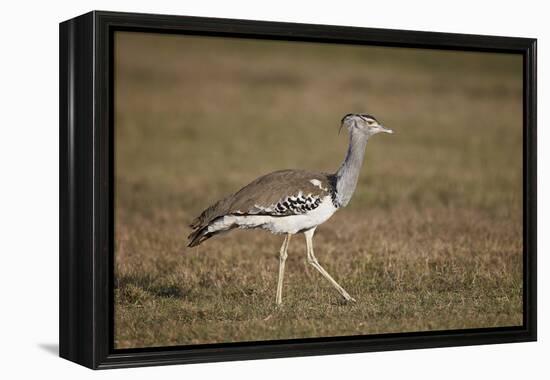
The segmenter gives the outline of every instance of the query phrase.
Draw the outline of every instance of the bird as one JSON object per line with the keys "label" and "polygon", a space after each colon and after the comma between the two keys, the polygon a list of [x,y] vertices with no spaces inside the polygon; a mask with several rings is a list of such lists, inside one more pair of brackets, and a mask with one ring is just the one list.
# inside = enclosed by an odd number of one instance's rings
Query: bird
{"label": "bird", "polygon": [[276,297],[276,306],[282,305],[283,281],[288,248],[292,235],[304,233],[306,244],[307,262],[317,270],[336,290],[348,303],[356,300],[321,266],[313,251],[313,237],[317,227],[328,220],[336,211],[348,205],[356,188],[364,157],[367,143],[372,136],[379,133],[393,134],[393,130],[386,128],[374,116],[363,113],[348,113],[341,119],[339,133],[345,126],[349,136],[349,144],[344,160],[335,173],[331,173],[294,169],[278,170],[257,178],[236,192],[218,201],[206,209],[189,224],[192,230],[188,237],[188,247],[195,247],[214,236],[236,229],[262,229],[278,235],[284,235],[284,239],[279,251],[279,267]]}

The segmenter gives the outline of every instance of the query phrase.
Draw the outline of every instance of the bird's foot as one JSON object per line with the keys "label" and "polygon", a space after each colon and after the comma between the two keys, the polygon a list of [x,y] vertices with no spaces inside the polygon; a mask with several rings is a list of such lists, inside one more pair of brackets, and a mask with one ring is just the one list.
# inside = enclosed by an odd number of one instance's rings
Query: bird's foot
{"label": "bird's foot", "polygon": [[356,300],[347,293],[343,294],[343,296],[346,302],[352,303],[356,303]]}

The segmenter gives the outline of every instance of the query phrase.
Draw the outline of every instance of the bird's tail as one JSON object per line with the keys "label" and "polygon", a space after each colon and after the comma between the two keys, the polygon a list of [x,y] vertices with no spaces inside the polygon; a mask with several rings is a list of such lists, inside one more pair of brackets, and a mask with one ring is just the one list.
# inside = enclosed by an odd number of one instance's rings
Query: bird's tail
{"label": "bird's tail", "polygon": [[202,227],[198,226],[196,228],[188,237],[188,247],[194,247],[200,244],[206,240],[213,236],[213,233],[209,233],[208,230],[208,225]]}
{"label": "bird's tail", "polygon": [[217,202],[203,211],[200,215],[191,222],[190,226],[193,230],[188,237],[188,247],[193,247],[198,245],[213,236],[223,231],[208,229],[214,222],[228,213],[230,203],[230,199],[226,198]]}
{"label": "bird's tail", "polygon": [[188,237],[188,247],[194,247],[216,235],[222,234],[239,227],[237,223],[217,223],[225,216],[221,216],[208,223],[199,223],[195,221],[190,225],[194,230]]}

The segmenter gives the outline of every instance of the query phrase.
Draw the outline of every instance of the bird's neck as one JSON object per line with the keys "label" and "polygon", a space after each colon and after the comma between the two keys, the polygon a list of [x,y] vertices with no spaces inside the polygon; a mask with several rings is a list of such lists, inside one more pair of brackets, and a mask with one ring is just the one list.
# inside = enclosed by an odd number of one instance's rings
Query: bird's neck
{"label": "bird's neck", "polygon": [[345,207],[349,202],[355,190],[358,180],[359,175],[364,159],[366,145],[368,140],[367,136],[350,133],[349,144],[346,156],[343,162],[335,175],[336,183],[336,202],[339,207]]}

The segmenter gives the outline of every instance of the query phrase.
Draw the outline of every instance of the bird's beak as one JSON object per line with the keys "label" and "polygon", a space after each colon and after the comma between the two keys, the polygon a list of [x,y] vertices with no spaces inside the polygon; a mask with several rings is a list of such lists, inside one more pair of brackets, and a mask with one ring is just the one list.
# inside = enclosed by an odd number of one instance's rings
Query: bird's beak
{"label": "bird's beak", "polygon": [[342,127],[343,127],[343,123],[341,123],[338,133],[338,135],[340,135]]}
{"label": "bird's beak", "polygon": [[379,125],[380,131],[381,132],[392,134],[394,133],[393,130],[383,127],[385,126]]}

